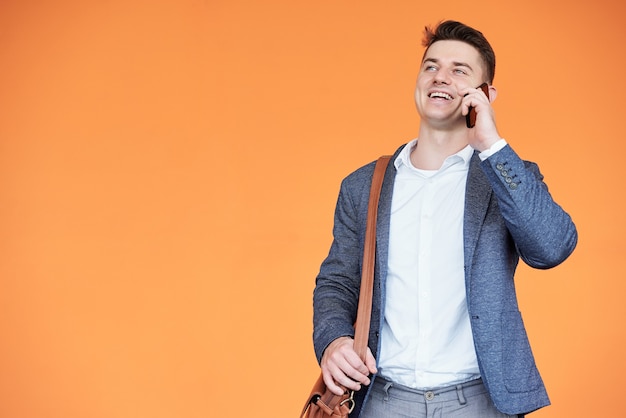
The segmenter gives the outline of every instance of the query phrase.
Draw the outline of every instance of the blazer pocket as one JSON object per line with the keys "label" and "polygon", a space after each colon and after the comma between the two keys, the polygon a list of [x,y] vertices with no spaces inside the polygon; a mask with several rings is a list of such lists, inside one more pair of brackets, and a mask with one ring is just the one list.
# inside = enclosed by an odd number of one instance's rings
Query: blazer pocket
{"label": "blazer pocket", "polygon": [[541,378],[538,372],[521,315],[519,311],[512,312],[503,312],[501,316],[501,329],[503,337],[502,358],[502,367],[504,384],[509,392],[528,392],[537,389],[542,383]]}

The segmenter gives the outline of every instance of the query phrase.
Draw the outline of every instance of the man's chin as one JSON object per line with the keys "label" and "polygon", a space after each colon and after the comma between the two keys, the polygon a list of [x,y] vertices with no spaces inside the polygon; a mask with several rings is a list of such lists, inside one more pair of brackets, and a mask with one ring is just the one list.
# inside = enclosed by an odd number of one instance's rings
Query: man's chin
{"label": "man's chin", "polygon": [[437,116],[431,116],[422,118],[422,123],[426,123],[430,127],[441,130],[452,130],[457,129],[460,127],[465,126],[465,117],[461,115],[462,116],[453,116],[449,115],[445,116],[439,115]]}

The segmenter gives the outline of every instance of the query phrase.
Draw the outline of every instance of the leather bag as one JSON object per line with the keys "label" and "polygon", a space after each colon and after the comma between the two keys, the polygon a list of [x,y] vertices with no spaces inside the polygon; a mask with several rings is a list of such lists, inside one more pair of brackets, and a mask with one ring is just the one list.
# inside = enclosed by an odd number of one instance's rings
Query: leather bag
{"label": "leather bag", "polygon": [[[379,198],[386,168],[391,156],[381,156],[376,162],[370,190],[364,247],[363,263],[359,299],[355,329],[354,349],[363,361],[366,357],[371,315],[376,243],[376,227]],[[343,395],[336,395],[328,390],[321,374],[314,385],[301,413],[300,418],[347,418],[354,408],[354,391],[345,391]]]}

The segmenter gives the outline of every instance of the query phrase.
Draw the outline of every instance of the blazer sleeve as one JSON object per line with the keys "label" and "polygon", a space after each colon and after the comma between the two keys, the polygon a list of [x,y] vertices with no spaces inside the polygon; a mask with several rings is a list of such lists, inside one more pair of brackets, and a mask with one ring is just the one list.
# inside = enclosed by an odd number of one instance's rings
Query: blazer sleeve
{"label": "blazer sleeve", "polygon": [[313,336],[315,352],[319,363],[326,347],[334,340],[343,336],[354,336],[353,325],[356,319],[359,295],[364,233],[369,191],[374,164],[368,164],[355,172],[343,180],[335,209],[333,232],[333,241],[328,255],[321,265],[313,295],[313,320],[314,324]]}
{"label": "blazer sleeve", "polygon": [[576,228],[570,216],[552,199],[539,168],[535,163],[524,161],[508,145],[481,163],[481,167],[490,181],[498,202],[503,217],[516,245],[520,257],[531,267],[545,269],[553,267],[564,261],[573,251],[576,246],[578,237]]}

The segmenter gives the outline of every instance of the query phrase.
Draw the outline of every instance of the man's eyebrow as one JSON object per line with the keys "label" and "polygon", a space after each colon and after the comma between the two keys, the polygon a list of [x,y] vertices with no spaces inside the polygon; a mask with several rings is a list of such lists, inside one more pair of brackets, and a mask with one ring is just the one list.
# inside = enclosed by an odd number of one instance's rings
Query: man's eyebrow
{"label": "man's eyebrow", "polygon": [[462,62],[455,62],[453,63],[455,67],[465,67],[471,70],[473,70],[473,69],[469,64]]}
{"label": "man's eyebrow", "polygon": [[[473,69],[468,63],[462,62],[456,62],[457,61],[453,62],[453,67],[465,67],[473,71]],[[436,58],[435,58],[428,57],[424,59],[423,64],[427,63],[431,63],[438,64],[441,62]]]}

